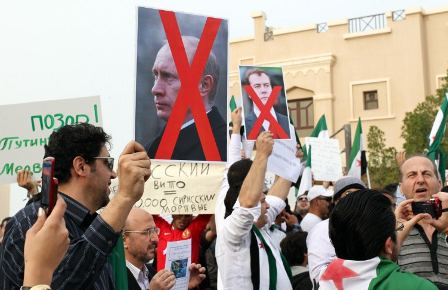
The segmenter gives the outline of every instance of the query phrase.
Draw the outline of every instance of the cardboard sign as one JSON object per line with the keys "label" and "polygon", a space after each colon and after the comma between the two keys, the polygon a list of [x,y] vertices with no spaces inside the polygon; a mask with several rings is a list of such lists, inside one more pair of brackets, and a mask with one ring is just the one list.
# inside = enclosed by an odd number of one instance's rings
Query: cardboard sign
{"label": "cardboard sign", "polygon": [[[225,119],[227,115],[227,82],[226,72],[227,66],[227,21],[217,18],[198,16],[139,7],[137,65],[136,116],[136,140],[145,145],[151,159],[193,161],[225,161],[227,156],[227,123]],[[145,118],[148,114],[152,114],[151,119],[159,124],[158,128],[151,129],[147,140],[143,129],[146,125]],[[152,100],[146,107],[152,106],[151,110],[144,111],[142,106],[148,99]],[[218,50],[221,55],[219,61],[217,56]],[[148,82],[153,84],[151,88],[147,87]],[[220,101],[223,106],[218,108]]]}
{"label": "cardboard sign", "polygon": [[340,150],[339,143],[338,139],[327,139],[311,137],[305,138],[306,147],[311,146],[312,150],[311,170],[312,170],[314,180],[325,181],[335,181],[342,177],[342,171]]}
{"label": "cardboard sign", "polygon": [[24,169],[29,170],[38,178],[40,178],[42,167],[42,161],[44,154],[44,145],[48,143],[48,138],[52,132],[67,124],[90,123],[98,126],[102,126],[102,118],[100,102],[100,97],[90,97],[59,100],[0,106],[0,116],[2,116],[2,122],[0,126],[0,183],[12,183],[16,182],[17,171]]}
{"label": "cardboard sign", "polygon": [[239,66],[242,91],[244,114],[245,131],[247,140],[256,140],[260,132],[269,130],[274,134],[273,139],[290,139],[289,121],[286,94],[284,88],[283,74],[281,67],[265,67]]}
{"label": "cardboard sign", "polygon": [[[225,164],[217,163],[197,163],[175,162],[165,162],[152,160],[151,166],[152,176],[146,181],[144,193],[141,199],[137,202],[135,206],[146,209],[150,214],[213,214],[215,210],[215,205],[225,169]],[[118,189],[118,179],[114,179],[111,185],[111,194],[115,194]]]}

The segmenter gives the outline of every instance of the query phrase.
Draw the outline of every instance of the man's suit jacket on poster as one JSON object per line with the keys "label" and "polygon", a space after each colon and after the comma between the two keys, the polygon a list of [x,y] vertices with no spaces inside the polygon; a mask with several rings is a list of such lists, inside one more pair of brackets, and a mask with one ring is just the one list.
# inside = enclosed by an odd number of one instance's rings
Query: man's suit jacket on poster
{"label": "man's suit jacket on poster", "polygon": [[[247,137],[249,135],[252,130],[257,118],[256,114],[251,110],[249,114],[245,118],[245,125]],[[290,124],[288,117],[282,114],[275,111],[276,117],[278,122],[285,132],[289,135],[289,122]],[[256,137],[261,132],[265,131],[264,127],[262,125],[260,132],[257,132]]]}
{"label": "man's suit jacket on poster", "polygon": [[[180,131],[171,159],[176,160],[206,161],[195,123],[193,123]],[[222,161],[227,161],[227,156],[226,152],[227,144],[227,124],[221,116],[216,107],[213,106],[211,111],[207,115]],[[153,142],[146,145],[145,147],[150,158],[154,158],[156,152],[161,140],[165,127],[163,131]]]}

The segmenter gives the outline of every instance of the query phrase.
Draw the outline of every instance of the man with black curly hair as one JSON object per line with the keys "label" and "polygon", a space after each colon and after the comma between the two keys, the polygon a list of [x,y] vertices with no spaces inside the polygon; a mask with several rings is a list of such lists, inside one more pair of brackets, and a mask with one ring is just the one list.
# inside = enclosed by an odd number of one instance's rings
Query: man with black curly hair
{"label": "man with black curly hair", "polygon": [[[109,202],[111,180],[118,176],[113,169],[114,159],[109,155],[108,148],[110,137],[102,128],[88,124],[66,125],[52,133],[45,148],[45,157],[55,157],[55,176],[59,182],[59,195],[63,197],[67,206],[64,218],[69,233],[70,243],[69,249],[54,274],[51,285],[52,289],[115,289],[112,273],[112,268],[107,259],[115,245],[131,208],[143,193],[144,184],[150,175],[150,160],[143,146],[133,141],[125,147],[118,163],[120,178],[118,191],[113,199]],[[35,201],[18,212],[12,219],[6,230],[3,246],[3,254],[0,258],[0,289],[19,289],[22,284],[24,271],[24,257],[23,253],[25,234],[37,219],[40,201]],[[104,206],[100,215],[95,212]]]}

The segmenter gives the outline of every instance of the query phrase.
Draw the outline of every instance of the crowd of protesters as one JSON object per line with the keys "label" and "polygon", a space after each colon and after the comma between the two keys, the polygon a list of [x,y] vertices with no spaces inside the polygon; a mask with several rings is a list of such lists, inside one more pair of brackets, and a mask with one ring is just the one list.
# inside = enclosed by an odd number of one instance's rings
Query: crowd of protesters
{"label": "crowd of protesters", "polygon": [[[127,284],[128,289],[171,289],[176,283],[176,274],[165,268],[166,250],[168,242],[191,239],[191,264],[189,268],[188,289],[448,289],[448,246],[446,236],[448,229],[448,193],[442,192],[442,185],[435,164],[424,155],[411,156],[400,163],[400,180],[379,190],[370,190],[360,178],[345,176],[330,184],[317,184],[296,198],[295,204],[290,207],[286,199],[293,183],[279,176],[269,189],[265,184],[267,161],[273,150],[274,141],[269,131],[260,133],[255,143],[256,153],[253,160],[241,157],[241,107],[231,113],[232,123],[226,170],[218,193],[215,215],[174,215],[168,220],[133,206],[143,194],[144,184],[151,174],[151,161],[142,145],[132,141],[126,145],[119,159],[117,173],[113,169],[113,159],[109,154],[110,137],[102,128],[86,124],[68,125],[52,133],[45,148],[45,157],[51,156],[56,159],[55,175],[59,181],[59,194],[55,209],[48,217],[42,209],[38,183],[26,172],[19,172],[17,179],[20,186],[28,190],[30,202],[12,217],[3,219],[0,226],[0,289],[123,289],[117,283],[117,270],[113,268],[110,259],[116,245],[122,243],[125,255]],[[412,213],[412,203],[426,202],[433,198],[441,202],[441,214],[438,218],[426,213]],[[109,200],[111,179],[119,177],[119,189],[113,199]],[[399,203],[397,193],[406,198]]]}

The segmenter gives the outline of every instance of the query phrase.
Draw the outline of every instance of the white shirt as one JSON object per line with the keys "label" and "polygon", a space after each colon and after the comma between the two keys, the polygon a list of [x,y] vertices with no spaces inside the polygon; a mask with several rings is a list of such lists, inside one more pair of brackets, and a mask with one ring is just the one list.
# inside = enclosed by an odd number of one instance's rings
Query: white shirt
{"label": "white shirt", "polygon": [[303,266],[292,266],[291,268],[291,272],[293,277],[300,274],[308,271],[308,268]]}
{"label": "white shirt", "polygon": [[313,281],[319,282],[321,275],[326,271],[327,267],[336,257],[335,249],[334,248],[329,237],[329,219],[327,219],[314,226],[312,230],[308,234],[306,242],[308,250],[308,266],[310,275],[310,279]]}
{"label": "white shirt", "polygon": [[131,263],[126,260],[126,266],[130,271],[139,285],[142,290],[147,290],[149,286],[149,281],[148,276],[149,272],[145,265],[143,268],[144,268],[144,271],[143,271],[135,266]]}
{"label": "white shirt", "polygon": [[[272,229],[272,225],[270,229],[269,227],[268,233],[271,238],[272,242],[279,248],[280,248],[280,242],[286,237],[286,233],[283,231],[277,228],[278,225],[274,225],[274,229]],[[283,223],[282,222],[281,226],[282,228]]]}
{"label": "white shirt", "polygon": [[304,217],[300,224],[301,228],[302,226],[303,231],[310,232],[313,227],[317,224],[323,220],[318,216],[312,213],[307,213]]}
{"label": "white shirt", "polygon": [[[258,219],[261,210],[260,203],[255,208],[245,208],[237,206],[229,217],[227,218],[219,229],[219,233],[217,239],[215,252],[222,283],[223,289],[227,290],[232,289],[243,289],[248,290],[253,289],[251,277],[250,256],[251,229],[254,221]],[[277,289],[286,290],[293,289],[285,269],[280,254],[280,250],[278,246],[274,245],[267,231],[269,230],[267,225],[260,231],[271,250],[276,260],[277,274]],[[260,289],[269,289],[269,274],[268,257],[264,247],[259,248],[260,276]],[[277,197],[267,195],[266,200],[270,206],[267,213],[268,225],[272,224],[275,218],[285,206],[284,201]],[[262,242],[257,238],[259,246]]]}

